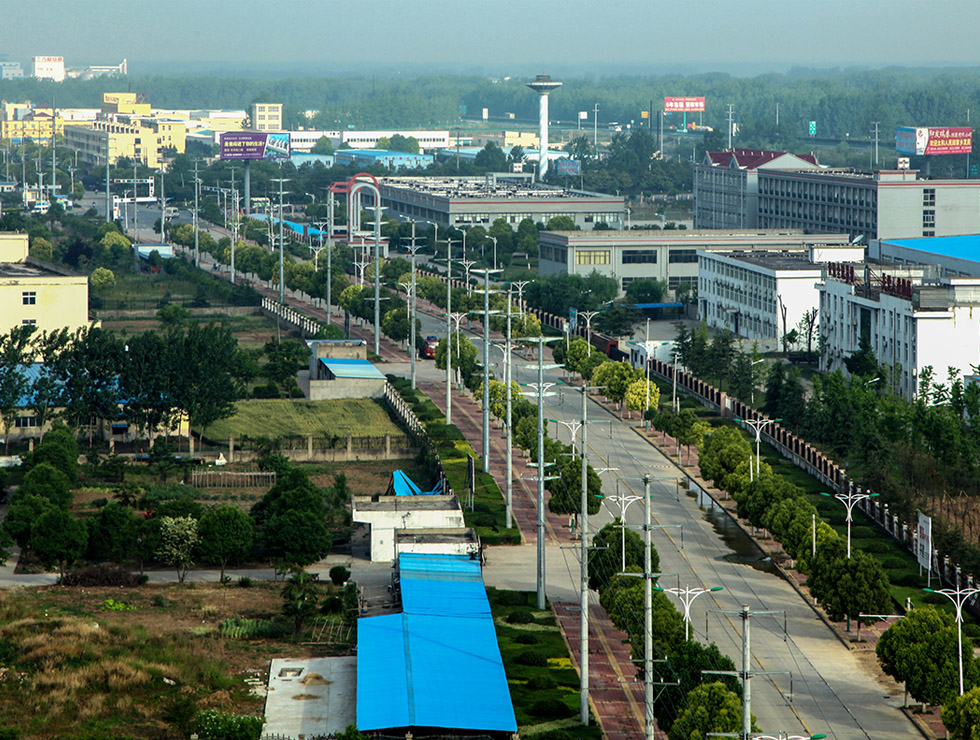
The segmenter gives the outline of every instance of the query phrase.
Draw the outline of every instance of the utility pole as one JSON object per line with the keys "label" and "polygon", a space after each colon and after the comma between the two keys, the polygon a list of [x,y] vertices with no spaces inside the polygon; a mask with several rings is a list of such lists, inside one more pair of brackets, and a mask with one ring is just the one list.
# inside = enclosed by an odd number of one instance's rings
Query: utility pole
{"label": "utility pole", "polygon": [[589,599],[588,576],[588,464],[587,460],[588,396],[588,380],[582,387],[582,423],[580,523],[579,527],[580,541],[580,690],[580,720],[583,725],[589,725]]}
{"label": "utility pole", "polygon": [[134,206],[133,210],[134,214],[134,237],[137,244],[139,243],[138,222],[138,196],[137,173],[137,166],[134,160],[133,193],[133,200]]}
{"label": "utility pole", "polygon": [[164,186],[165,166],[161,159],[160,180],[161,178],[160,193],[160,209],[161,213],[160,220],[160,229],[161,243],[166,245],[166,202]]}
{"label": "utility pole", "polygon": [[511,317],[511,300],[512,286],[508,286],[506,317],[506,329],[504,358],[505,366],[505,391],[506,399],[505,416],[507,453],[506,460],[505,525],[508,529],[512,527],[513,506],[513,474],[512,447],[513,443],[512,422],[512,409],[511,368],[512,364],[511,349],[512,324]]}
{"label": "utility pole", "polygon": [[452,240],[447,238],[447,296],[446,319],[447,340],[446,353],[446,421],[447,425],[452,423],[452,399],[451,386],[452,382],[451,377],[452,371],[451,367],[452,351],[452,318],[451,314],[452,280],[452,257],[451,253],[452,247]]}
{"label": "utility pole", "polygon": [[235,253],[237,241],[237,228],[239,211],[238,192],[235,188],[235,170],[232,166],[231,171],[231,186],[234,209],[232,221],[232,239],[230,259],[230,276],[232,285],[236,285],[235,264]]}
{"label": "utility pole", "polygon": [[333,191],[328,190],[328,223],[327,246],[327,323],[330,324],[332,320],[332,246],[332,242],[335,224],[335,199]]}
{"label": "utility pole", "polygon": [[879,128],[880,122],[876,121],[873,122],[874,128],[874,136],[875,140],[874,149],[874,166],[877,167],[879,163],[879,154],[878,150],[879,142]]}
{"label": "utility pole", "polygon": [[597,126],[597,117],[599,106],[595,103],[593,112],[594,116],[594,155],[597,159],[598,157]]}
{"label": "utility pole", "polygon": [[198,175],[198,160],[195,160],[194,181],[195,188],[194,193],[195,198],[193,219],[194,231],[194,259],[196,267],[200,267],[199,240],[199,215],[198,211],[199,205],[199,185],[200,183]]}
{"label": "utility pole", "polygon": [[374,233],[375,255],[374,295],[375,299],[374,312],[374,353],[380,356],[380,271],[381,267],[380,260],[380,221],[382,208],[379,194],[375,192],[375,206]]}
{"label": "utility pole", "polygon": [[283,187],[283,183],[289,180],[280,177],[270,179],[274,182],[278,182],[279,186],[279,217],[278,222],[279,232],[278,236],[279,248],[279,300],[280,304],[284,304],[284,247],[285,245],[283,227],[283,198],[284,194]]}
{"label": "utility pole", "polygon": [[483,342],[484,352],[483,363],[482,434],[483,452],[482,469],[484,473],[490,473],[490,465],[489,398],[489,368],[490,354],[489,331],[489,318],[491,313],[489,309],[489,297],[490,293],[489,278],[491,272],[498,272],[498,270],[484,269],[484,283]]}
{"label": "utility pole", "polygon": [[651,558],[651,524],[650,475],[645,473],[643,478],[644,490],[644,659],[644,695],[645,717],[645,740],[655,740],[653,682],[652,603],[652,580],[653,576]]}
{"label": "utility pole", "polygon": [[411,357],[411,389],[415,391],[416,385],[416,357],[417,353],[416,330],[416,254],[419,248],[416,242],[416,225],[414,219],[412,225],[411,248],[410,246],[411,260],[410,316],[411,348],[410,347]]}
{"label": "utility pole", "polygon": [[110,141],[109,122],[106,120],[106,138],[105,142],[106,146],[105,197],[106,214],[105,218],[107,223],[112,223],[112,211],[110,201]]}
{"label": "utility pole", "polygon": [[56,167],[57,127],[56,123],[57,113],[54,98],[52,100],[52,174],[51,185],[51,196],[50,203],[53,205],[56,201],[56,191],[57,187],[56,180]]}

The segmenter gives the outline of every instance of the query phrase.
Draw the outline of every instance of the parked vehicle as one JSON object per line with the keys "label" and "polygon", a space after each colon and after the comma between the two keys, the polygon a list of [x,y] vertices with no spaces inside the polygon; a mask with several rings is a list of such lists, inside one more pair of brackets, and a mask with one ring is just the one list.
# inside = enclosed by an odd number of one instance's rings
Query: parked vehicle
{"label": "parked vehicle", "polygon": [[438,346],[438,338],[435,336],[427,336],[424,343],[420,348],[419,353],[421,358],[426,359],[434,359],[436,350]]}

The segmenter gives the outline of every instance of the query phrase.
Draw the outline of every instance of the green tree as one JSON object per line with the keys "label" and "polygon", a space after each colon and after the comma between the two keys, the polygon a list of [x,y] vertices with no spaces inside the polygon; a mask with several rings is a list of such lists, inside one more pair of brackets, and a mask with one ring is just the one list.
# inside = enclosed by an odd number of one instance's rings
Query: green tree
{"label": "green tree", "polygon": [[89,281],[92,288],[95,292],[101,294],[115,286],[116,282],[115,274],[109,268],[99,267],[94,270],[89,277]]}
{"label": "green tree", "polygon": [[488,142],[483,149],[476,155],[475,162],[476,167],[484,171],[501,172],[506,172],[508,168],[506,154],[493,142]]}
{"label": "green tree", "polygon": [[38,465],[46,463],[61,471],[67,478],[69,482],[73,484],[77,481],[78,469],[79,447],[71,431],[63,425],[59,424],[52,427],[44,439],[36,448],[25,465],[29,470]]}
{"label": "green tree", "polygon": [[420,146],[418,140],[414,137],[406,137],[401,134],[394,134],[390,139],[389,144],[389,148],[393,151],[403,152],[411,154],[418,154],[420,151]]}
{"label": "green tree", "polygon": [[311,154],[328,155],[333,154],[334,150],[331,140],[328,136],[325,135],[319,138],[311,150]]}
{"label": "green tree", "polygon": [[[622,566],[623,538],[625,538],[625,571],[642,570],[644,562],[643,541],[637,533],[621,526],[622,522],[617,517],[613,522],[604,526],[592,539],[593,548],[589,550],[588,567],[589,589],[601,591],[609,585],[616,573],[625,572]],[[655,547],[651,544],[651,566],[654,572],[659,571],[659,554]]]}
{"label": "green tree", "polygon": [[9,433],[19,415],[30,384],[23,365],[31,359],[30,342],[34,327],[25,325],[15,327],[5,334],[0,334],[0,420],[4,424],[5,446],[9,451]]}
{"label": "green tree", "polygon": [[549,219],[546,225],[546,230],[551,231],[576,231],[581,230],[570,216],[564,215],[557,215]]}
{"label": "green tree", "polygon": [[890,583],[887,575],[877,559],[861,551],[856,551],[851,558],[839,558],[831,564],[829,583],[832,587],[823,599],[823,604],[832,620],[839,621],[846,617],[849,630],[852,617],[857,620],[859,637],[861,624],[873,624],[876,620],[872,618],[859,618],[858,614],[885,614],[891,607]]}
{"label": "green tree", "polygon": [[742,706],[739,697],[718,681],[694,687],[688,695],[677,719],[673,724],[669,733],[670,740],[705,740],[710,733],[737,733],[741,731],[742,723]]}
{"label": "green tree", "polygon": [[17,493],[18,496],[26,496],[35,495],[46,499],[54,506],[67,511],[72,501],[71,485],[69,479],[64,473],[48,463],[41,463],[32,468],[24,477],[23,483]]}
{"label": "green tree", "polygon": [[31,238],[29,252],[31,257],[46,262],[51,262],[53,258],[53,246],[50,240],[39,236]]}
{"label": "green tree", "polygon": [[32,526],[42,515],[49,510],[56,508],[48,499],[38,495],[28,494],[19,491],[17,495],[12,502],[2,525],[3,530],[10,536],[17,545],[23,549],[29,547]]}
{"label": "green tree", "polygon": [[967,691],[961,696],[956,697],[943,707],[942,714],[942,721],[948,733],[950,740],[980,740],[980,687],[974,687]]}
{"label": "green tree", "polygon": [[281,591],[283,603],[282,611],[285,616],[293,620],[295,634],[300,633],[304,623],[314,616],[317,612],[319,596],[319,590],[313,579],[312,575],[299,566],[294,566]]}
{"label": "green tree", "polygon": [[[916,701],[934,705],[943,705],[956,697],[958,686],[957,632],[952,616],[931,606],[915,608],[892,625],[879,639],[875,651],[883,671],[905,685],[910,696]],[[968,677],[968,686],[972,686],[976,679],[976,664],[971,650],[964,651],[964,675]]]}
{"label": "green tree", "polygon": [[156,554],[157,558],[163,562],[176,568],[179,583],[184,583],[188,569],[193,565],[193,555],[199,540],[198,521],[190,516],[180,517],[163,516],[160,520],[160,544]]}
{"label": "green tree", "polygon": [[639,278],[634,280],[627,286],[626,295],[628,302],[635,304],[658,303],[662,302],[667,290],[667,286],[665,282],[650,278]]}
{"label": "green tree", "polygon": [[596,368],[592,375],[593,384],[600,387],[604,387],[603,393],[610,399],[622,405],[629,385],[636,379],[636,372],[627,362],[620,362],[608,361]]}
{"label": "green tree", "polygon": [[271,560],[279,560],[286,563],[301,565],[309,565],[322,559],[328,555],[332,546],[332,538],[323,519],[312,516],[309,511],[295,510],[288,510],[271,517],[263,526],[261,532],[261,539],[265,556]]}
{"label": "green tree", "polygon": [[843,360],[848,373],[864,378],[870,377],[878,373],[878,363],[867,332],[862,332],[859,339],[858,350]]}
{"label": "green tree", "polygon": [[741,698],[741,686],[735,677],[716,678],[705,671],[735,671],[734,662],[720,651],[714,643],[705,646],[696,640],[684,640],[668,654],[665,662],[654,664],[654,681],[663,683],[662,688],[655,698],[654,711],[659,726],[666,731],[670,730],[679,713],[684,709],[685,699],[691,691],[707,681],[719,681],[737,697]]}
{"label": "green tree", "polygon": [[660,388],[652,381],[648,381],[644,378],[630,382],[625,395],[626,408],[631,411],[642,410],[644,411],[648,408],[655,409],[658,407],[660,398]]}
{"label": "green tree", "polygon": [[60,508],[51,508],[40,515],[31,528],[30,548],[47,568],[57,564],[60,579],[63,579],[66,568],[84,553],[87,542],[87,532],[84,524],[74,518],[66,511]]}
{"label": "green tree", "polygon": [[138,522],[131,509],[113,501],[103,506],[94,516],[88,519],[88,545],[87,558],[97,562],[109,562],[120,563],[130,558],[133,554],[136,540]]}
{"label": "green tree", "polygon": [[254,533],[254,526],[250,517],[238,508],[230,505],[224,505],[206,510],[199,521],[199,555],[205,562],[220,563],[220,581],[225,582],[225,570],[229,562],[235,562],[243,560],[247,557],[252,545]]}
{"label": "green tree", "polygon": [[702,476],[721,488],[726,491],[725,477],[735,473],[741,463],[752,458],[752,447],[740,430],[733,426],[722,426],[706,435],[699,452],[699,464]]}

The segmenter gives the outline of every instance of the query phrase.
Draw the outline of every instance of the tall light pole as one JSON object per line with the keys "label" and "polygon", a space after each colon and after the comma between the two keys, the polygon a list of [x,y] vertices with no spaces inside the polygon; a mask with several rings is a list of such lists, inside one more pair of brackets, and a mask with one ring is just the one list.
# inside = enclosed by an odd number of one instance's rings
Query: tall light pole
{"label": "tall light pole", "polygon": [[579,311],[577,314],[585,319],[587,328],[587,344],[588,342],[587,356],[591,357],[591,320],[601,312],[598,311]]}
{"label": "tall light pole", "polygon": [[651,557],[651,524],[650,475],[645,473],[643,478],[644,490],[644,634],[644,695],[645,717],[645,734],[646,740],[655,740],[653,682],[652,598],[652,581],[653,575]]}
{"label": "tall light pole", "polygon": [[723,590],[723,586],[718,586],[706,588],[700,587],[676,587],[666,588],[659,586],[654,586],[654,590],[673,594],[677,596],[683,604],[684,610],[683,616],[685,624],[685,640],[689,639],[691,619],[691,606],[695,599],[699,596],[706,593],[717,592]]}
{"label": "tall light pole", "polygon": [[411,256],[411,284],[410,293],[411,355],[411,389],[415,391],[416,385],[416,356],[417,352],[416,343],[416,318],[417,302],[416,279],[416,255],[419,247],[416,242],[415,222],[413,220],[412,225],[411,247],[409,249]]}
{"label": "tall light pole", "polygon": [[538,337],[527,339],[538,343],[537,383],[527,385],[535,389],[535,394],[526,394],[536,396],[538,409],[537,422],[537,524],[536,532],[537,542],[537,609],[544,609],[546,604],[545,589],[545,506],[544,486],[546,479],[545,472],[546,464],[544,458],[544,398],[555,394],[545,392],[557,383],[545,383],[543,372],[545,368],[543,351],[544,345],[550,338]]}
{"label": "tall light pole", "polygon": [[583,725],[589,725],[589,599],[588,576],[588,466],[587,458],[588,398],[588,381],[582,386],[582,423],[580,525],[579,529],[580,539],[580,720]]}
{"label": "tall light pole", "polygon": [[924,588],[923,591],[929,593],[942,594],[951,600],[956,609],[956,620],[957,626],[958,648],[959,688],[959,695],[962,696],[964,692],[963,659],[962,638],[962,607],[966,600],[980,593],[980,588],[971,588],[941,589],[935,590],[928,588]]}
{"label": "tall light pole", "polygon": [[[782,418],[751,420],[746,420],[736,417],[735,421],[749,426],[754,430],[756,446],[756,457],[755,476],[761,475],[761,467],[760,448],[762,431],[769,425],[773,423],[781,422]],[[750,460],[750,480],[754,480],[751,463]]]}
{"label": "tall light pole", "polygon": [[508,529],[512,527],[513,507],[513,480],[512,461],[513,442],[512,419],[512,395],[511,380],[512,372],[511,367],[512,363],[511,346],[512,327],[511,314],[511,286],[508,286],[506,317],[505,357],[505,390],[506,400],[505,415],[507,452],[506,461],[505,525]]}
{"label": "tall light pole", "polygon": [[280,304],[284,304],[284,250],[285,246],[283,226],[283,195],[284,197],[283,183],[289,179],[281,178],[272,178],[272,182],[278,182],[279,186],[279,216],[278,220],[279,261],[279,300]]}
{"label": "tall light pole", "polygon": [[626,568],[625,547],[625,519],[627,510],[632,503],[642,500],[642,497],[637,495],[622,495],[618,494],[612,495],[608,495],[600,494],[600,498],[604,501],[610,501],[618,503],[620,508],[621,548],[621,572],[625,572]]}
{"label": "tall light pole", "polygon": [[195,190],[194,191],[194,211],[193,215],[194,237],[194,262],[196,267],[200,267],[199,236],[199,197],[200,181],[198,175],[198,160],[195,160],[194,181]]}
{"label": "tall light pole", "polygon": [[452,352],[452,311],[451,307],[452,291],[452,240],[447,238],[447,291],[446,314],[446,334],[447,338],[446,357],[446,424],[452,424],[451,366]]}
{"label": "tall light pole", "polygon": [[[478,263],[473,260],[462,259],[457,261],[464,267],[465,274],[466,292],[468,297],[471,296],[470,273],[472,267]],[[465,254],[465,247],[464,249],[464,256]]]}
{"label": "tall light pole", "polygon": [[846,516],[847,530],[847,558],[850,559],[851,555],[851,534],[852,512],[854,506],[862,500],[878,496],[878,493],[862,493],[859,487],[855,493],[840,493],[832,494],[825,492],[820,492],[820,495],[827,497],[833,497],[840,501],[845,505],[847,512]]}
{"label": "tall light pole", "polygon": [[483,453],[482,468],[484,473],[490,473],[490,464],[489,399],[489,362],[490,358],[489,327],[490,313],[489,304],[490,286],[489,281],[490,273],[500,271],[484,269],[484,285],[483,336],[483,388],[482,431]]}
{"label": "tall light pole", "polygon": [[380,221],[382,208],[380,198],[376,195],[376,204],[374,208],[375,214],[374,225],[375,263],[374,290],[375,297],[374,316],[374,351],[375,355],[380,355],[380,272],[381,267],[380,260]]}
{"label": "tall light pole", "polygon": [[520,310],[519,314],[522,319],[524,315],[523,292],[524,288],[533,281],[527,280],[522,281],[512,281],[512,286],[516,287],[518,291],[518,306]]}

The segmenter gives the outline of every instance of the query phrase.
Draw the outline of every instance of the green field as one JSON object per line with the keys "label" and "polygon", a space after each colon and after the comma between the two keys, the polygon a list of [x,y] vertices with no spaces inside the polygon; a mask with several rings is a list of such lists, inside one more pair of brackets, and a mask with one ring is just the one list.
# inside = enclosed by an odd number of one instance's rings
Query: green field
{"label": "green field", "polygon": [[237,402],[235,415],[209,425],[206,436],[212,440],[226,440],[229,436],[254,438],[263,436],[272,438],[307,434],[336,436],[380,436],[387,433],[398,434],[400,430],[390,418],[384,408],[372,399],[350,399],[334,401],[297,401],[282,399],[257,399]]}

